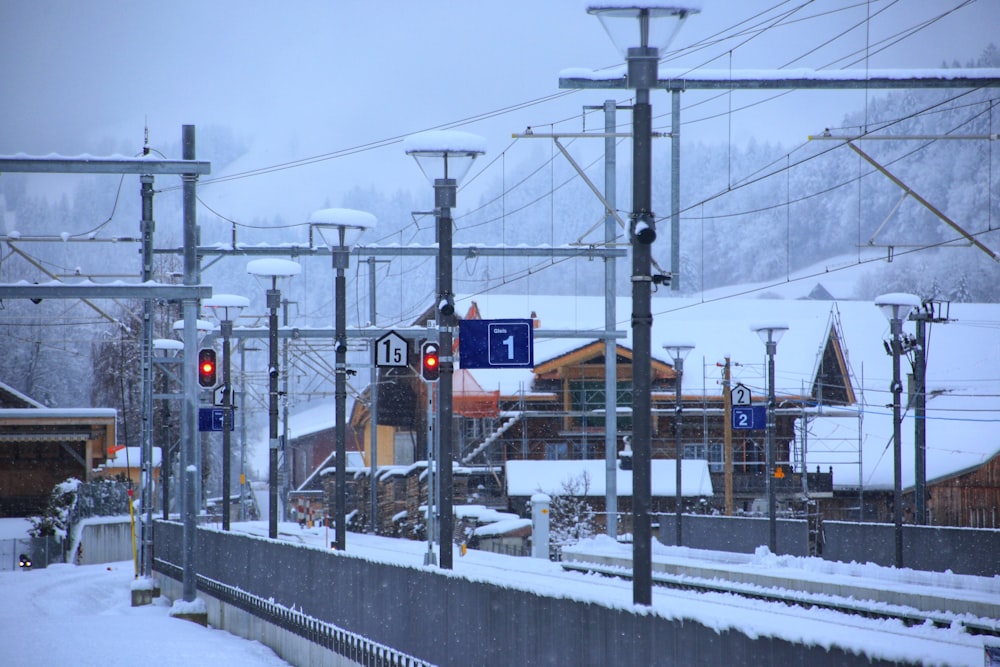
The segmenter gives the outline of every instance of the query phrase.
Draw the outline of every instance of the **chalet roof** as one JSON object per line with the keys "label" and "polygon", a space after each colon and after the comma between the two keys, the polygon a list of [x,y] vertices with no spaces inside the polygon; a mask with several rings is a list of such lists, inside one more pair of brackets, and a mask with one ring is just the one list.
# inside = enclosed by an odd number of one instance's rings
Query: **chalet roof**
{"label": "chalet roof", "polygon": [[[661,344],[680,338],[694,342],[696,346],[685,362],[684,393],[720,393],[721,368],[715,366],[728,355],[732,361],[732,382],[741,382],[752,390],[756,396],[763,396],[766,384],[766,348],[750,325],[762,321],[783,321],[790,327],[778,345],[776,359],[776,391],[780,394],[797,396],[808,393],[830,330],[831,310],[844,303],[808,300],[738,299],[704,303],[689,298],[653,298],[653,363],[671,373],[672,362]],[[535,373],[549,363],[589,348],[591,341],[581,345],[580,339],[544,339],[544,329],[594,330],[595,335],[604,328],[604,298],[600,297],[477,295],[474,300],[485,319],[524,318],[535,312],[544,326],[535,330],[535,369],[476,369],[471,371],[483,389],[498,389],[505,397],[529,390]],[[616,342],[619,349],[631,356],[630,299],[618,298],[616,305],[619,321],[616,327],[627,335]],[[854,302],[864,307],[872,318],[885,323],[877,308],[869,303]]]}
{"label": "chalet roof", "polygon": [[[810,417],[807,438],[799,431],[797,449],[805,442],[808,468],[834,469],[835,485],[892,488],[890,384],[892,369],[883,344],[890,325],[871,301],[837,301],[735,298],[711,300],[653,297],[653,357],[662,363],[669,363],[658,342],[682,338],[697,345],[685,361],[684,396],[720,396],[722,369],[716,365],[728,355],[732,363],[732,382],[747,385],[756,401],[766,394],[766,348],[750,326],[757,321],[782,321],[790,327],[777,346],[775,359],[776,391],[781,396],[809,395],[832,330],[836,335],[838,372],[847,373],[857,413],[855,417]],[[930,480],[980,466],[1000,452],[1000,304],[951,304],[951,323],[931,325],[928,350],[927,458]],[[484,319],[523,318],[535,311],[544,326],[535,332],[535,360],[540,366],[580,348],[580,339],[544,339],[545,328],[601,331],[604,327],[604,297],[476,295],[475,299]],[[506,397],[531,388],[532,369],[476,369],[471,371],[483,389],[497,389]],[[912,486],[914,478],[914,420],[912,410],[905,411],[902,425],[904,486]],[[627,334],[616,343],[627,348],[631,346],[630,299],[617,299],[618,328]],[[904,374],[912,372],[908,360],[900,366]],[[913,323],[904,324],[904,333],[913,333]]]}
{"label": "chalet roof", "polygon": [[[603,367],[605,356],[605,346],[602,340],[595,340],[535,365],[533,374],[538,377],[543,377],[549,375],[562,375],[570,368],[574,368],[591,363],[596,363]],[[652,365],[654,379],[675,377],[676,373],[670,365],[654,358]],[[632,350],[622,345],[616,344],[616,356],[631,364]]]}

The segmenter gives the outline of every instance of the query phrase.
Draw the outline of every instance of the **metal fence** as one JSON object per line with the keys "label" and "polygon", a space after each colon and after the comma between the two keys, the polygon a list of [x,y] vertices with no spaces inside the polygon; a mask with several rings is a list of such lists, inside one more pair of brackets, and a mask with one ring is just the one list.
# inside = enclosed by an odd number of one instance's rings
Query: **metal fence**
{"label": "metal fence", "polygon": [[[1000,575],[1000,530],[904,525],[903,530],[903,563],[906,568],[942,572],[949,570],[955,573],[990,577]],[[821,525],[821,535],[818,540],[807,520],[778,518],[776,522],[777,553],[798,556],[818,555],[826,560],[845,562],[870,562],[885,566],[894,566],[894,524],[824,521]],[[769,540],[769,522],[767,518],[684,514],[682,521],[682,540],[685,547],[753,554],[759,545],[766,545]],[[659,523],[657,538],[663,544],[674,545],[676,538],[676,516],[663,514],[656,517]]]}
{"label": "metal fence", "polygon": [[[1000,530],[928,526],[903,525],[903,566],[908,568],[941,572],[949,570],[955,573],[989,577],[1000,575]],[[895,560],[895,524],[886,524],[825,521],[823,525],[824,543],[823,557],[827,560],[869,562],[887,566],[893,565]]]}
{"label": "metal fence", "polygon": [[60,538],[50,536],[39,538],[13,538],[0,540],[0,571],[19,570],[19,559],[22,554],[28,556],[32,563],[32,568],[43,568],[54,562],[63,562],[64,556],[64,541]]}
{"label": "metal fence", "polygon": [[[708,515],[686,515],[682,516],[682,544],[686,547],[742,553],[753,553],[758,546],[769,544],[769,519],[756,517],[732,517]],[[775,519],[778,553],[800,556],[809,556],[809,526],[805,520]],[[671,514],[656,515],[659,522],[658,540],[665,545],[676,545],[676,516]]]}

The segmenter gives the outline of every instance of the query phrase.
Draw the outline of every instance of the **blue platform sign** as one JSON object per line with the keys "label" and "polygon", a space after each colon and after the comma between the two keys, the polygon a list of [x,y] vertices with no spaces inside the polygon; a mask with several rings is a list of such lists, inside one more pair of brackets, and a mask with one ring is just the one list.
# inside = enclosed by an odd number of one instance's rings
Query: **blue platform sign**
{"label": "blue platform sign", "polygon": [[760,405],[754,405],[752,406],[734,406],[732,409],[732,428],[735,430],[762,430],[766,429],[767,419],[767,413],[766,406]]}
{"label": "blue platform sign", "polygon": [[[225,408],[199,408],[198,419],[198,428],[199,432],[212,432],[216,431],[220,432],[224,430],[224,418]],[[235,420],[231,420],[230,431],[234,431]]]}
{"label": "blue platform sign", "polygon": [[508,319],[506,320],[464,320],[459,322],[459,350],[462,368],[533,368],[533,338],[534,324],[532,319]]}

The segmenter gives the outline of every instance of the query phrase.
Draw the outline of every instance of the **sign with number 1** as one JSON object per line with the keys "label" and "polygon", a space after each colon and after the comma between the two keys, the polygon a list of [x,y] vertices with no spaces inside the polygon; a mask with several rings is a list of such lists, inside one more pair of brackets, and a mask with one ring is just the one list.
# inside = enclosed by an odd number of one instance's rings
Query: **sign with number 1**
{"label": "sign with number 1", "polygon": [[459,323],[460,364],[462,368],[533,368],[533,321],[529,319],[511,319],[509,320],[464,320]]}

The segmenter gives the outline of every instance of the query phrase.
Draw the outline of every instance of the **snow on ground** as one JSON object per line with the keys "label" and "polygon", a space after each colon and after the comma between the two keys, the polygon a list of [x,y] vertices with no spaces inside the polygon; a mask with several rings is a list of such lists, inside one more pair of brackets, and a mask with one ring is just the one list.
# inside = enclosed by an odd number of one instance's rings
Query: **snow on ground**
{"label": "snow on ground", "polygon": [[[153,606],[130,608],[130,587],[134,577],[131,562],[94,566],[55,565],[38,571],[0,573],[0,638],[4,665],[125,664],[190,665],[286,665],[263,645],[168,616],[168,602],[161,598]],[[795,608],[724,594],[705,594],[654,587],[651,612],[668,619],[693,620],[720,631],[735,630],[753,637],[779,637],[825,647],[836,646],[859,655],[931,665],[983,665],[984,638],[966,634],[959,628],[905,627],[899,622],[861,618],[824,610]],[[1000,602],[1000,579],[887,568],[868,564],[840,564],[788,556],[728,554],[656,545],[653,559],[720,564],[818,580],[849,579],[855,583],[914,590],[932,587],[960,596],[975,595]],[[564,571],[558,563],[532,558],[520,558],[471,550],[463,557],[456,551],[454,569],[441,574],[624,609],[632,609],[632,582],[595,575]],[[427,543],[350,533],[347,537],[347,556],[420,568],[427,549]],[[280,540],[310,547],[327,549],[333,535],[323,527],[305,528],[293,523],[280,523]],[[631,550],[601,536],[586,544],[587,549],[617,555]],[[233,529],[267,539],[267,522],[233,523]]]}
{"label": "snow on ground", "polygon": [[[131,560],[117,563],[83,566],[56,564],[43,569],[0,572],[0,663],[6,667],[40,667],[70,665],[99,665],[103,667],[146,665],[189,667],[193,665],[256,667],[274,667],[288,665],[269,648],[258,642],[243,639],[224,631],[202,627],[194,623],[169,616],[170,602],[161,596],[148,606],[131,608],[131,585],[134,580],[134,569]],[[0,523],[0,539],[24,537],[26,532],[14,533],[28,521],[17,519],[2,519]]]}

